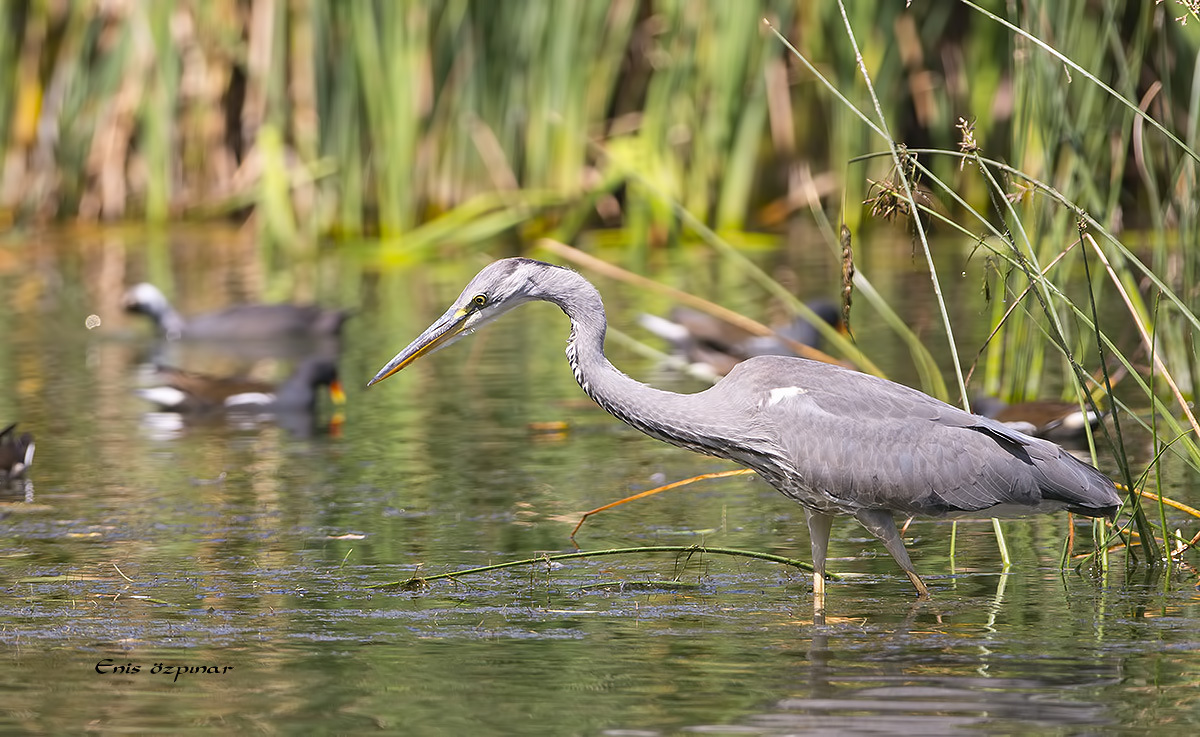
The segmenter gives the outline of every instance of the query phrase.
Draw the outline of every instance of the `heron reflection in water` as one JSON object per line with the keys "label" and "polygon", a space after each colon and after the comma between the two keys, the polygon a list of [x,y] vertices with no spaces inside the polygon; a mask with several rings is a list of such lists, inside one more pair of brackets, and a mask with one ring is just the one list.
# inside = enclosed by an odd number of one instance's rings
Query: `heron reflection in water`
{"label": "heron reflection in water", "polygon": [[814,569],[814,619],[823,622],[825,606],[825,563],[833,516],[850,515],[881,541],[923,598],[929,591],[913,567],[892,515],[944,516],[968,513],[995,516],[1065,510],[1092,517],[1113,517],[1121,502],[1112,480],[1052,443],[1026,435],[992,420],[965,412],[906,386],[843,368],[800,358],[764,356],[743,361],[713,387],[691,395],[659,390],[633,380],[614,367],[604,354],[606,319],[600,294],[592,284],[573,270],[521,257],[495,261],[476,275],[444,314],[381,369],[368,386],[395,374],[418,358],[446,346],[524,302],[540,300],[559,305],[571,322],[566,357],[582,390],[609,413],[647,435],[681,447],[743,464],[806,509]]}

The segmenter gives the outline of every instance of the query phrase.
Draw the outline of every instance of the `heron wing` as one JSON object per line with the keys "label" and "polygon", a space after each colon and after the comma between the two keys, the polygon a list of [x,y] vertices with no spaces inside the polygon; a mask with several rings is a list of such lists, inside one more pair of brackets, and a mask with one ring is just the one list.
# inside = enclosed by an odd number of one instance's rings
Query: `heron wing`
{"label": "heron wing", "polygon": [[825,364],[794,359],[764,358],[745,363],[731,378],[737,392],[753,398],[754,423],[774,427],[773,437],[791,468],[779,478],[791,480],[792,489],[780,489],[807,503],[844,512],[865,508],[881,508],[910,514],[939,515],[997,508],[1033,510],[1044,505],[1087,510],[1106,509],[1118,503],[1110,480],[1053,444],[1023,434],[994,421],[960,410],[908,387]]}

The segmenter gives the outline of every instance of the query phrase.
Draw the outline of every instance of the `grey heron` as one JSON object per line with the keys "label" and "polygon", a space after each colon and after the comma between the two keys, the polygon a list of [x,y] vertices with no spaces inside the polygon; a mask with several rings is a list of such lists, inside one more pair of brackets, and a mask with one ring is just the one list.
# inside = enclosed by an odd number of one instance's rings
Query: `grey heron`
{"label": "grey heron", "polygon": [[833,516],[849,514],[880,540],[923,598],[929,591],[913,567],[892,515],[944,516],[971,513],[992,516],[1066,510],[1093,517],[1113,516],[1122,502],[1111,479],[1052,443],[1023,434],[992,420],[963,411],[906,386],[836,366],[794,357],[764,356],[743,361],[711,388],[691,395],[663,391],[638,382],[615,368],[603,353],[607,321],[599,290],[574,270],[525,258],[511,258],[493,262],[478,273],[444,314],[384,366],[367,385],[382,381],[422,357],[450,344],[519,305],[539,299],[561,307],[572,324],[565,355],[583,391],[609,413],[647,435],[684,448],[734,461],[750,468],[779,491],[805,507],[814,569],[814,619],[823,622],[825,606],[825,563]]}

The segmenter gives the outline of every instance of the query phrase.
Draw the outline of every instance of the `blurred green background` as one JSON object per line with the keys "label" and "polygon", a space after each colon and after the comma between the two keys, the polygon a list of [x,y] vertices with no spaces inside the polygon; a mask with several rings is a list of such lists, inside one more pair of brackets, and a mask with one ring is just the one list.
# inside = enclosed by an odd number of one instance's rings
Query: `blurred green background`
{"label": "blurred green background", "polygon": [[[1193,162],[1141,125],[1127,103],[1137,105],[1194,148],[1200,25],[1181,2],[1120,1],[874,2],[837,2],[625,0],[582,2],[243,0],[86,1],[4,0],[0,10],[0,137],[4,150],[0,222],[254,219],[261,234],[273,240],[367,234],[417,243],[430,236],[475,240],[511,229],[572,240],[583,230],[618,228],[635,243],[674,242],[680,235],[678,208],[720,231],[775,229],[812,206],[857,225],[873,182],[886,178],[890,163],[854,164],[852,157],[888,148],[858,117],[857,109],[886,122],[891,138],[913,149],[960,150],[960,118],[972,123],[979,150],[1059,189],[1109,224],[1152,224],[1161,218],[1194,218]],[[936,175],[977,207],[986,207],[987,188],[951,157],[929,158]],[[1106,93],[987,13],[1027,30],[1110,85],[1123,100]],[[879,101],[875,113],[854,54],[855,43]],[[764,18],[814,67],[809,69],[771,33]]]}

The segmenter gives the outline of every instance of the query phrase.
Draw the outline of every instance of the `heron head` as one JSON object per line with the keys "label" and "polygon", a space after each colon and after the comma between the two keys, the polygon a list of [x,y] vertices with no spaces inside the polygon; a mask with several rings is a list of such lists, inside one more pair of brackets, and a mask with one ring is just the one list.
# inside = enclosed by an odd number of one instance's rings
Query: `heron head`
{"label": "heron head", "polygon": [[383,367],[366,386],[370,386],[398,372],[417,359],[447,346],[525,302],[544,298],[542,277],[549,270],[561,270],[557,266],[525,258],[508,258],[491,263],[475,276],[445,313]]}

